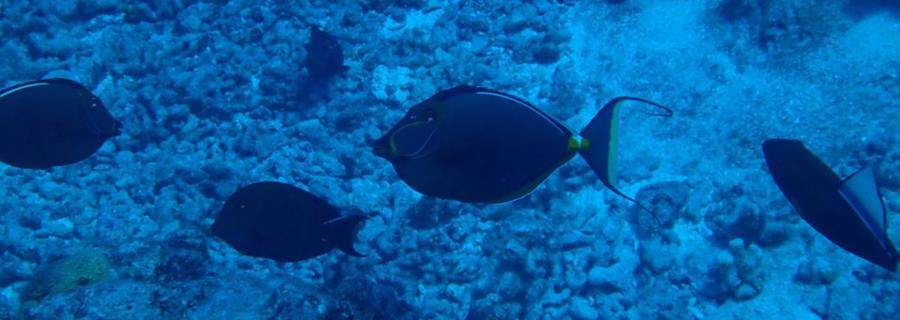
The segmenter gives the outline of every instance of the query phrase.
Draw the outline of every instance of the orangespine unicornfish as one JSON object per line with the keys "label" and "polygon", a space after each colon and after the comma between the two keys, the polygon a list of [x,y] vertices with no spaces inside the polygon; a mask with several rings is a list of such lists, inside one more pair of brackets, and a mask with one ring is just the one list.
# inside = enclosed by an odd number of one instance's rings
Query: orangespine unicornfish
{"label": "orangespine unicornfish", "polygon": [[241,188],[228,198],[211,228],[212,233],[223,240],[239,252],[245,255],[270,259],[281,262],[294,262],[317,257],[336,248],[351,256],[364,257],[352,246],[361,223],[368,218],[362,215],[353,215],[341,216],[336,209],[325,201],[306,191],[288,184],[277,182],[257,182]]}
{"label": "orangespine unicornfish", "polygon": [[623,193],[616,186],[613,173],[617,136],[616,112],[624,101],[638,101],[658,108],[662,112],[651,115],[672,116],[672,110],[654,102],[634,97],[617,97],[605,104],[587,126],[577,135],[560,122],[524,100],[495,90],[468,86],[459,86],[439,93],[413,106],[396,125],[374,143],[374,153],[390,161],[400,178],[418,192],[433,197],[476,203],[502,203],[526,196],[559,167],[577,154],[581,154],[606,187],[649,212],[645,207]]}
{"label": "orangespine unicornfish", "polygon": [[66,79],[47,79],[23,83],[0,91],[0,161],[16,167],[32,169],[42,169],[75,163],[89,157],[97,151],[107,139],[120,134],[121,124],[112,117],[99,98],[79,83]]}
{"label": "orangespine unicornfish", "polygon": [[887,235],[886,215],[887,211],[880,195],[873,171],[870,167],[863,168],[843,180],[823,162],[806,148],[799,140],[771,139],[765,141],[762,146],[768,168],[778,187],[803,219],[816,230],[834,243],[851,253],[891,271],[895,271],[900,257]]}

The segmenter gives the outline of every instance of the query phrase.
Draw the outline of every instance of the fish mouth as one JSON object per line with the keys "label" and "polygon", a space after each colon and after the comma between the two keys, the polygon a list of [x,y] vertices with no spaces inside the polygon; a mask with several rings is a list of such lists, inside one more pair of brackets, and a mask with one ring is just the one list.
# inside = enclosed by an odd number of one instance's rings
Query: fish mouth
{"label": "fish mouth", "polygon": [[387,135],[378,139],[374,142],[372,146],[372,150],[375,155],[383,158],[387,158],[392,157],[393,153],[390,147],[388,135]]}
{"label": "fish mouth", "polygon": [[377,156],[386,158],[386,157],[390,156],[390,148],[387,147],[380,144],[377,144],[373,146],[373,153]]}
{"label": "fish mouth", "polygon": [[117,121],[116,122],[112,124],[112,126],[106,128],[99,131],[99,132],[95,130],[97,136],[101,137],[105,139],[113,138],[118,136],[122,134],[121,127],[122,129],[121,125],[122,124]]}
{"label": "fish mouth", "polygon": [[113,128],[112,132],[110,134],[111,137],[119,136],[122,132],[122,123],[118,121],[116,121]]}

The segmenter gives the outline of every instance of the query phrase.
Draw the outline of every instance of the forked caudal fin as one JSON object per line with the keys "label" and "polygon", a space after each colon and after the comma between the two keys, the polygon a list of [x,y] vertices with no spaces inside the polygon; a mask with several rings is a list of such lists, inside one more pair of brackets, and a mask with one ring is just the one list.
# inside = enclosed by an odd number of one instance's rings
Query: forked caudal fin
{"label": "forked caudal fin", "polygon": [[362,257],[366,256],[355,250],[352,243],[355,241],[357,232],[359,228],[359,224],[368,218],[362,215],[350,215],[325,222],[322,227],[327,241],[334,244],[335,248],[340,250],[351,256]]}
{"label": "forked caudal fin", "polygon": [[842,197],[859,217],[874,236],[882,247],[882,249],[888,250],[891,246],[890,241],[887,236],[887,211],[884,204],[876,182],[874,172],[871,167],[866,167],[853,174],[844,180],[838,192]]}
{"label": "forked caudal fin", "polygon": [[[855,214],[862,222],[880,246],[876,251],[884,254],[863,256],[866,259],[892,272],[896,271],[900,260],[900,256],[888,237],[887,232],[887,212],[875,178],[874,172],[871,167],[866,167],[846,178],[838,189],[838,193],[847,203]],[[850,251],[859,256],[859,253]]]}
{"label": "forked caudal fin", "polygon": [[670,117],[673,113],[671,109],[654,102],[640,98],[625,96],[621,96],[612,99],[602,107],[591,121],[580,133],[581,137],[586,140],[586,147],[579,148],[579,153],[599,177],[604,185],[613,192],[637,205],[652,215],[655,219],[659,220],[653,212],[633,198],[626,195],[615,186],[615,176],[614,172],[617,144],[617,133],[618,129],[617,112],[620,103],[627,100],[642,102],[653,106],[661,110],[661,113],[647,113],[648,115]]}

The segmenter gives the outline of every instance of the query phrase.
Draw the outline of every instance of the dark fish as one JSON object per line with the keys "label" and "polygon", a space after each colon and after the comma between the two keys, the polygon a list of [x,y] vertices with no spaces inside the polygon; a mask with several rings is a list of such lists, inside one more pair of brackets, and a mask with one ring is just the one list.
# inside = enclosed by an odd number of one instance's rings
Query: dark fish
{"label": "dark fish", "polygon": [[359,223],[365,220],[366,216],[358,215],[341,217],[336,209],[323,200],[306,191],[284,183],[274,182],[259,182],[241,188],[228,198],[211,229],[213,234],[222,239],[239,252],[245,255],[270,259],[282,262],[293,262],[316,257],[336,248],[352,256],[364,256],[353,248],[353,243]]}
{"label": "dark fish", "polygon": [[588,126],[577,135],[557,120],[519,98],[493,90],[468,86],[461,86],[443,91],[412,107],[400,122],[374,143],[374,153],[389,160],[402,180],[421,193],[435,197],[475,203],[499,203],[514,200],[530,193],[548,176],[577,153],[583,157],[605,185],[615,193],[635,203],[614,186],[613,165],[617,139],[615,114],[621,101],[632,100],[646,103],[663,110],[662,116],[671,116],[671,109],[641,98],[617,97],[608,102],[592,120]]}
{"label": "dark fish", "polygon": [[70,164],[86,159],[98,150],[106,140],[120,133],[121,124],[112,117],[99,98],[95,96],[79,83],[65,79],[47,79],[20,84],[0,91],[0,161],[16,167],[34,169],[40,169]]}
{"label": "dark fish", "polygon": [[888,237],[886,229],[886,210],[879,192],[872,169],[866,168],[860,170],[843,180],[824,163],[796,140],[772,139],[764,142],[762,146],[768,168],[777,185],[802,218],[821,234],[842,248],[860,257],[891,271],[896,270],[900,256]]}
{"label": "dark fish", "polygon": [[325,80],[335,75],[342,73],[348,69],[344,64],[344,59],[341,46],[335,38],[330,34],[315,27],[310,28],[310,40],[305,46],[307,53],[305,64],[308,73],[312,81],[318,81]]}

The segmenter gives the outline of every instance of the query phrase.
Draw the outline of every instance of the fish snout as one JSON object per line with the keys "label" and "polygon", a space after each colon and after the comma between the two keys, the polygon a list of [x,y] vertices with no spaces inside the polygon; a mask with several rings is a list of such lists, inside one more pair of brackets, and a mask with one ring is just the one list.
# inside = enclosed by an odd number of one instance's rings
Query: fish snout
{"label": "fish snout", "polygon": [[113,128],[110,135],[113,136],[117,136],[121,134],[122,130],[123,127],[121,122],[119,121],[115,121],[113,125]]}
{"label": "fish snout", "polygon": [[392,152],[388,142],[386,138],[382,137],[374,142],[372,149],[373,153],[377,156],[384,158],[388,158],[392,156]]}
{"label": "fish snout", "polygon": [[375,145],[373,149],[373,152],[376,156],[388,159],[392,157],[392,155],[389,148],[383,147],[384,146],[379,146]]}

